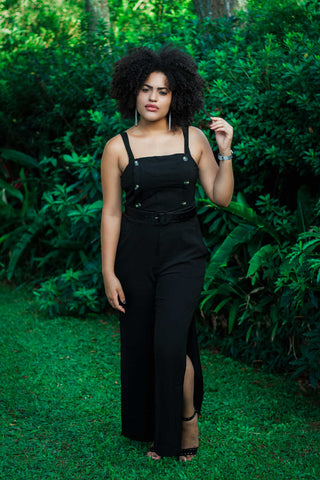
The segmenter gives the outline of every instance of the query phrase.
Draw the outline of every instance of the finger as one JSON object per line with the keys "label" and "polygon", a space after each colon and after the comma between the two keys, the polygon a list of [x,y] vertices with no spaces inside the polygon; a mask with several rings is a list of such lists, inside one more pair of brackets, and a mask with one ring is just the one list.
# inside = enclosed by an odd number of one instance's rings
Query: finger
{"label": "finger", "polygon": [[213,129],[215,133],[222,133],[226,135],[231,136],[231,133],[225,130],[226,129],[222,127],[218,127]]}
{"label": "finger", "polygon": [[125,311],[124,306],[123,308],[120,304],[116,309],[121,312],[124,313],[125,313]]}
{"label": "finger", "polygon": [[117,296],[113,298],[113,308],[114,308],[120,312],[126,313],[125,312],[125,310],[122,305],[120,305],[118,298],[118,294]]}
{"label": "finger", "polygon": [[221,119],[217,119],[211,122],[212,125],[223,125],[227,128],[232,128],[225,120]]}
{"label": "finger", "polygon": [[227,134],[228,135],[232,136],[233,132],[233,130],[225,127],[224,125],[216,125],[218,126],[213,126],[212,130],[213,129],[216,133],[217,131],[219,132],[223,132]]}
{"label": "finger", "polygon": [[222,119],[218,117],[211,117],[211,123],[213,123],[213,124],[219,121],[222,121]]}
{"label": "finger", "polygon": [[214,126],[223,125],[227,128],[225,129],[230,129],[232,130],[233,128],[227,121],[219,117],[211,117],[211,125]]}
{"label": "finger", "polygon": [[120,297],[120,301],[119,303],[119,296],[118,291],[117,291],[113,299],[114,304],[114,308],[124,313],[125,313],[125,309],[121,304],[120,306],[120,302],[123,304],[125,303],[125,301],[123,302]]}
{"label": "finger", "polygon": [[228,124],[228,122],[224,119],[218,116],[216,117],[210,117],[212,122],[216,122],[218,121],[222,122],[226,124]]}
{"label": "finger", "polygon": [[118,295],[116,294],[112,296],[107,296],[108,301],[111,306],[111,307],[124,313],[125,313],[125,309],[120,305],[118,299]]}
{"label": "finger", "polygon": [[120,299],[121,303],[125,304],[126,302],[125,296],[123,291],[122,287],[119,287],[117,291],[117,293]]}
{"label": "finger", "polygon": [[228,130],[228,126],[224,125],[226,124],[222,122],[215,122],[210,125],[210,128],[214,129],[221,128],[225,128],[223,129]]}

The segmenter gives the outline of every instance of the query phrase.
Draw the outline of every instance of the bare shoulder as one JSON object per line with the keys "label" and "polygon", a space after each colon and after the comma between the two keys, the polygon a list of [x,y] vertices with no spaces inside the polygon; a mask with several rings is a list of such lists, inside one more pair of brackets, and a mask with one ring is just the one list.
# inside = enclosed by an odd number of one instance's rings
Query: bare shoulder
{"label": "bare shoulder", "polygon": [[123,143],[122,138],[120,134],[119,134],[109,140],[108,141],[104,147],[103,156],[102,155],[103,160],[110,158],[119,158],[123,153],[124,146]]}
{"label": "bare shoulder", "polygon": [[128,164],[128,155],[121,135],[119,134],[107,141],[104,149],[101,161],[101,167],[103,172],[106,169],[114,171],[121,176],[123,172]]}
{"label": "bare shoulder", "polygon": [[189,133],[190,143],[195,145],[202,146],[207,145],[208,143],[207,137],[205,135],[202,130],[196,127],[192,126],[190,127],[189,128]]}
{"label": "bare shoulder", "polygon": [[198,128],[191,126],[189,129],[189,145],[190,151],[193,157],[199,165],[200,160],[203,156],[204,152],[212,151],[211,150],[209,143],[203,131]]}

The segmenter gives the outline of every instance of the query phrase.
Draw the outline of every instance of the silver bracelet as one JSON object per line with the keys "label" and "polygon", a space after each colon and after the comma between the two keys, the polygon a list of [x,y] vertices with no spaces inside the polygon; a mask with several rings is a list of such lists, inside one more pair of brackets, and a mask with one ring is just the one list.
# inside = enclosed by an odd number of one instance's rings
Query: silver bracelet
{"label": "silver bracelet", "polygon": [[233,157],[233,152],[231,149],[231,154],[227,156],[224,156],[219,153],[218,152],[218,157],[219,161],[224,161],[231,160]]}

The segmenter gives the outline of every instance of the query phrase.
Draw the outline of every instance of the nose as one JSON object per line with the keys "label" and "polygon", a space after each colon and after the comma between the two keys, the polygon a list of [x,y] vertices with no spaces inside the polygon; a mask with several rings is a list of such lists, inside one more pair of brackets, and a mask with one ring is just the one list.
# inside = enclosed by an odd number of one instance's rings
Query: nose
{"label": "nose", "polygon": [[150,90],[149,99],[152,102],[157,102],[158,98],[158,96],[156,90],[152,90],[154,89]]}

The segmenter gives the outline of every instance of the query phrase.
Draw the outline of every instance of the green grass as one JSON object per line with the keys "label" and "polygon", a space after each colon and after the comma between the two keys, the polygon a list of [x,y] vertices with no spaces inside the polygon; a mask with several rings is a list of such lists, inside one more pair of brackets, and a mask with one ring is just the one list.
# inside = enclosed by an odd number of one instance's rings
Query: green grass
{"label": "green grass", "polygon": [[117,318],[102,316],[89,316],[84,319],[66,317],[48,318],[37,310],[37,302],[27,290],[15,290],[0,284],[1,315],[0,338],[1,395],[0,400],[0,478],[8,480],[37,479],[82,480],[123,479],[127,480],[174,479],[244,480],[259,479],[320,479],[320,416],[315,395],[303,397],[297,384],[276,376],[267,375],[206,350],[202,351],[205,386],[205,395],[200,426],[200,450],[195,460],[187,464],[181,464],[171,457],[156,463],[145,456],[147,445],[132,441],[120,436],[120,348]]}

